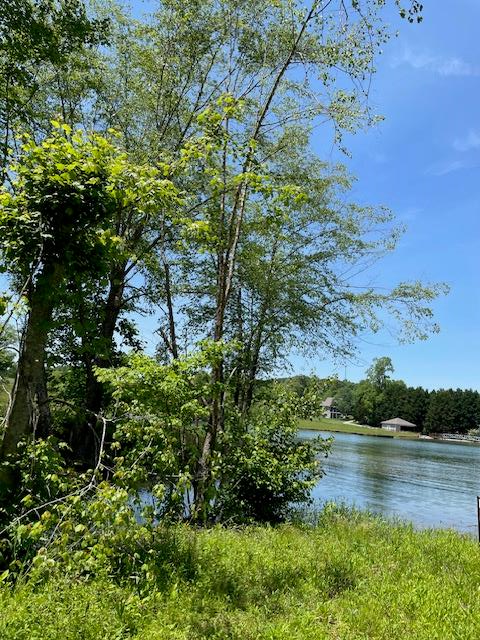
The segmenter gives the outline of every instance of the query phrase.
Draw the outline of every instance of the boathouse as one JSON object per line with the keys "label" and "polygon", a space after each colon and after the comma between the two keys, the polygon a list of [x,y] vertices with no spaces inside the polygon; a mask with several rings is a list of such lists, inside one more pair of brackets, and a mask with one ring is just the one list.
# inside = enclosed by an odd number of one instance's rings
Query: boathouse
{"label": "boathouse", "polygon": [[395,431],[397,432],[403,430],[409,430],[416,429],[416,425],[405,420],[401,418],[397,417],[392,419],[381,422],[381,428],[390,431]]}

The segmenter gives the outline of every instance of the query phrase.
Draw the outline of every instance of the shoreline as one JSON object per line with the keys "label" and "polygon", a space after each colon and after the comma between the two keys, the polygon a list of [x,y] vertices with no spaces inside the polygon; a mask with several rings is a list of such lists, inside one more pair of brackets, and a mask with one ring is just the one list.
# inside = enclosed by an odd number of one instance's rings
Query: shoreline
{"label": "shoreline", "polygon": [[[427,436],[422,436],[421,432],[410,432],[406,431],[394,432],[388,432],[384,431],[380,428],[371,427],[366,425],[359,425],[348,422],[343,422],[332,419],[323,418],[319,420],[299,420],[299,428],[306,431],[319,432],[343,433],[349,435],[353,435],[368,436],[401,440],[413,440],[427,443],[431,442],[473,446],[480,446],[480,442],[466,440],[462,439],[444,438],[435,438]],[[330,422],[334,424],[327,424]]]}
{"label": "shoreline", "polygon": [[317,431],[336,432],[357,435],[370,435],[374,437],[415,440],[419,439],[419,433],[403,432],[391,432],[366,425],[360,425],[349,422],[345,422],[333,419],[322,418],[314,420],[299,420],[299,428],[311,431]]}

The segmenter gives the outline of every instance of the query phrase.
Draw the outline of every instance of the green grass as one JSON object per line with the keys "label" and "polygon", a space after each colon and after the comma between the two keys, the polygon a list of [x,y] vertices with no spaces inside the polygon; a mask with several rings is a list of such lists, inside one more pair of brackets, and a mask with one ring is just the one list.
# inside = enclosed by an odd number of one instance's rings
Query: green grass
{"label": "green grass", "polygon": [[299,424],[300,428],[305,429],[325,431],[348,433],[362,435],[370,435],[380,437],[412,439],[418,439],[419,433],[415,432],[402,431],[398,432],[389,432],[380,428],[370,427],[365,425],[361,425],[349,423],[345,423],[339,420],[323,418],[312,420],[299,420]]}
{"label": "green grass", "polygon": [[480,547],[472,538],[445,531],[416,532],[410,526],[396,525],[362,515],[342,510],[322,516],[317,526],[252,527],[243,529],[194,530],[184,527],[158,530],[159,539],[155,559],[163,571],[149,583],[139,583],[133,575],[117,583],[107,576],[94,578],[68,577],[61,567],[45,581],[31,579],[13,588],[0,587],[0,639],[5,640],[90,640],[134,638],[138,640],[410,640],[476,640],[480,635]]}

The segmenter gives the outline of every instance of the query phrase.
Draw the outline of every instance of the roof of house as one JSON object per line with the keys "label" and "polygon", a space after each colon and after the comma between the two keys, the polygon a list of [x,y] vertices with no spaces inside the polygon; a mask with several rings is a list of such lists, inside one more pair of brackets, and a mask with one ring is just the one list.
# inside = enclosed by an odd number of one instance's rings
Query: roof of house
{"label": "roof of house", "polygon": [[397,418],[386,420],[381,423],[382,425],[387,424],[391,424],[400,426],[411,427],[416,427],[416,425],[403,419],[397,417]]}
{"label": "roof of house", "polygon": [[334,398],[332,397],[328,397],[321,403],[323,407],[332,407],[334,404]]}

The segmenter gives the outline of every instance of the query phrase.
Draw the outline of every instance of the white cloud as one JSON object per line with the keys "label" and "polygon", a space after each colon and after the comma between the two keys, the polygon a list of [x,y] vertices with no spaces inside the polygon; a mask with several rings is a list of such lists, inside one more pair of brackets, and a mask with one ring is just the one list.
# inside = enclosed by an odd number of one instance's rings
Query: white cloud
{"label": "white cloud", "polygon": [[415,69],[430,71],[445,77],[452,76],[480,76],[480,68],[469,63],[456,56],[448,57],[434,55],[428,52],[423,52],[415,51],[407,47],[400,56],[397,56],[393,61],[392,66],[395,67],[405,64]]}
{"label": "white cloud", "polygon": [[471,129],[465,137],[461,138],[456,138],[453,143],[454,149],[460,152],[464,152],[479,148],[480,148],[480,133],[472,129]]}

